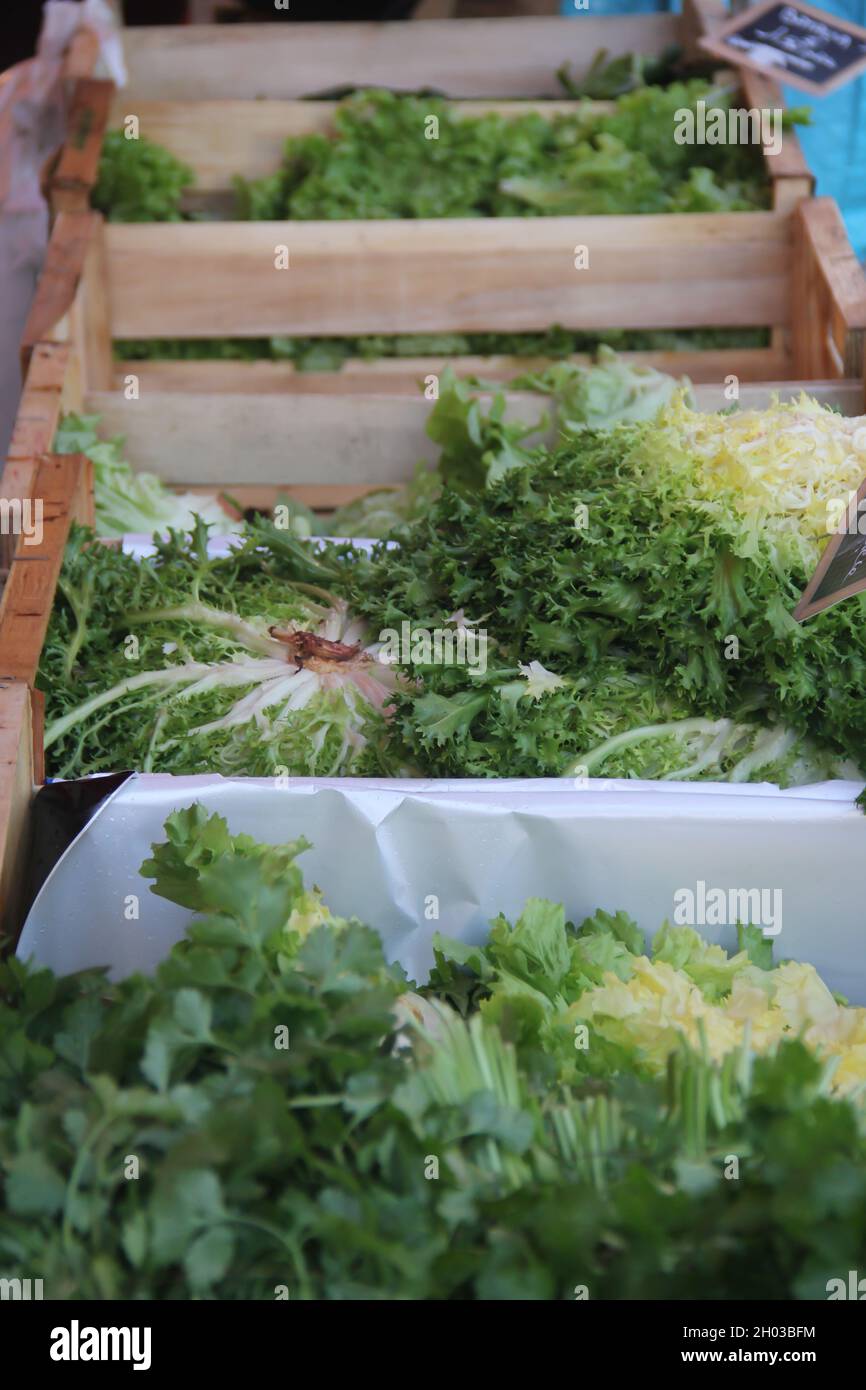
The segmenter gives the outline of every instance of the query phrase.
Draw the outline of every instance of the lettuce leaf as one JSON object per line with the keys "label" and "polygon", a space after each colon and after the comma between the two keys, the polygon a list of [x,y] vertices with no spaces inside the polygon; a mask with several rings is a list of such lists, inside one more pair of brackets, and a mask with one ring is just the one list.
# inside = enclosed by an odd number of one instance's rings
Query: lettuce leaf
{"label": "lettuce leaf", "polygon": [[135,472],[123,456],[123,437],[102,441],[98,432],[99,416],[70,413],[61,418],[52,446],[57,454],[84,453],[94,464],[96,528],[100,536],[115,537],[128,533],[166,532],[171,529],[188,530],[197,515],[210,526],[214,534],[226,534],[240,530],[221,505],[217,496],[175,492],[154,475],[146,472]]}

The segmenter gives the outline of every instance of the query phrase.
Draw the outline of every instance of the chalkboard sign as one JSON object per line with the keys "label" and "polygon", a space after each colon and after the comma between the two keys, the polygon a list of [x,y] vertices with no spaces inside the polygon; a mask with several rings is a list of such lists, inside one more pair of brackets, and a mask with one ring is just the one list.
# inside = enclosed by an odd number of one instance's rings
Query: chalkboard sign
{"label": "chalkboard sign", "polygon": [[794,612],[795,619],[802,621],[852,595],[866,590],[866,480],[849,505],[838,530],[831,538],[807,587]]}
{"label": "chalkboard sign", "polygon": [[781,3],[777,0],[768,1],[749,9],[699,41],[701,46],[732,65],[749,67],[817,95],[828,93],[866,69],[866,30],[799,0],[794,3]]}

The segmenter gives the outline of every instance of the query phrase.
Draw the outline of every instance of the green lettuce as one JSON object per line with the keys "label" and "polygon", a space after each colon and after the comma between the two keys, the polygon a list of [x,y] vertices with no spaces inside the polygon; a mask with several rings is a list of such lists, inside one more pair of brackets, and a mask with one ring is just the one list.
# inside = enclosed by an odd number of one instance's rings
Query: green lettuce
{"label": "green lettuce", "polygon": [[701,102],[727,110],[735,93],[694,79],[661,87],[643,87],[618,97],[611,112],[582,106],[574,113],[547,118],[538,111],[507,118],[494,113],[466,118],[442,100],[374,90],[351,95],[336,111],[333,136],[318,133],[288,139],[281,169],[258,180],[236,179],[239,216],[256,219],[418,218],[663,212],[673,210],[731,210],[767,207],[769,192],[759,148],[737,144],[699,147],[677,144],[672,137],[675,112]]}
{"label": "green lettuce", "polygon": [[[277,533],[269,551],[251,538],[243,548],[219,559],[207,555],[208,526],[198,518],[190,535],[173,532],[157,543],[155,559],[139,560],[90,543],[90,531],[74,529],[59,580],[59,595],[43,653],[39,679],[48,692],[45,744],[53,770],[66,777],[125,766],[147,771],[198,772],[204,767],[230,775],[334,775],[353,766],[365,746],[368,728],[380,726],[396,679],[394,669],[377,661],[366,637],[366,626],[350,613],[344,600],[321,586],[342,572],[340,563],[318,558],[288,533]],[[273,630],[286,634],[302,632],[342,645],[344,658],[297,662]]]}
{"label": "green lettuce", "polygon": [[123,455],[123,437],[101,440],[98,431],[100,416],[69,413],[62,418],[56,432],[53,445],[54,451],[61,454],[84,453],[94,465],[96,531],[103,537],[116,537],[128,533],[164,532],[170,529],[189,529],[196,515],[209,524],[214,534],[224,534],[239,530],[215,496],[174,492],[152,473],[134,471]]}
{"label": "green lettuce", "polygon": [[[430,666],[413,689],[397,692],[390,742],[376,750],[380,770],[394,757],[414,762],[425,776],[613,776],[768,780],[784,786],[836,776],[860,777],[866,660],[861,596],[801,626],[791,616],[821,548],[783,489],[765,488],[757,518],[749,497],[705,466],[704,438],[725,432],[724,418],[665,409],[658,420],[573,431],[555,447],[525,448],[516,421],[505,438],[500,414],[474,408],[460,434],[452,424],[448,416],[452,480],[424,516],[399,532],[400,549],[379,550],[357,576],[364,591],[355,601],[375,625],[398,628],[404,620],[432,628],[455,612],[489,626],[487,672]],[[787,435],[836,431],[841,455],[850,456],[855,425],[813,404],[779,413],[752,412],[757,439],[774,424],[762,453],[762,468],[787,457]],[[739,440],[742,422],[731,416],[730,435]],[[540,684],[530,679],[533,669],[548,673]],[[808,458],[797,467],[808,484]]]}
{"label": "green lettuce", "polygon": [[181,203],[184,192],[194,181],[194,172],[162,146],[143,137],[127,138],[123,129],[107,132],[103,141],[97,180],[91,195],[92,206],[103,213],[109,221],[136,222],[178,221],[182,219]]}

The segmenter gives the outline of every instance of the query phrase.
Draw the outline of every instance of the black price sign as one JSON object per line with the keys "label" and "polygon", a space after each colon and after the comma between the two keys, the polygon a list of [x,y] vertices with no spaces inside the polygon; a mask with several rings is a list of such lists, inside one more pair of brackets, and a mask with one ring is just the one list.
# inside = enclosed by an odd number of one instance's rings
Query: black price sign
{"label": "black price sign", "polygon": [[776,0],[767,0],[763,4],[750,8],[700,41],[702,47],[733,65],[749,67],[817,95],[828,93],[866,69],[866,28],[852,24],[806,3],[780,3]]}
{"label": "black price sign", "polygon": [[866,480],[849,503],[839,529],[831,538],[807,587],[794,611],[794,619],[802,621],[848,597],[866,590]]}

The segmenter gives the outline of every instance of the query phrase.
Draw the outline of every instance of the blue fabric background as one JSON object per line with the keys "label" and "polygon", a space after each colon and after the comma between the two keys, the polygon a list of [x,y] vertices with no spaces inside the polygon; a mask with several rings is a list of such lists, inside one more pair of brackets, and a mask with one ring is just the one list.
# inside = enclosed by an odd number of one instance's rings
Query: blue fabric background
{"label": "blue fabric background", "polygon": [[[851,242],[861,260],[866,259],[866,77],[861,76],[826,97],[814,98],[802,91],[787,86],[782,89],[788,106],[810,106],[813,125],[798,129],[806,158],[817,180],[817,194],[834,196],[842,210]],[[574,11],[573,0],[561,0],[561,12],[579,20],[582,15],[641,13],[680,9],[676,0],[590,0],[588,11]],[[827,0],[819,8],[866,28],[866,0]]]}

